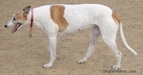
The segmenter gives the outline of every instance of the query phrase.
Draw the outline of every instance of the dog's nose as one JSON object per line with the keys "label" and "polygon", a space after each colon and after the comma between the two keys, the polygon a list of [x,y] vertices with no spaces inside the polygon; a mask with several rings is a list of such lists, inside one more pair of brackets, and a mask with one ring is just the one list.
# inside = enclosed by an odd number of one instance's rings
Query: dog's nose
{"label": "dog's nose", "polygon": [[9,26],[5,25],[3,26],[6,28]]}

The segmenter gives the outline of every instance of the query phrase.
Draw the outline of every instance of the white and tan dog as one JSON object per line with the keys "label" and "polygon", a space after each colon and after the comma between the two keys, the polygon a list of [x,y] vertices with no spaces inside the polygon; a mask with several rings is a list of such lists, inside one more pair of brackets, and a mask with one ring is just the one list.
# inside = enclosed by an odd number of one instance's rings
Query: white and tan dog
{"label": "white and tan dog", "polygon": [[121,58],[122,54],[117,47],[116,42],[115,43],[118,27],[120,28],[120,32],[122,40],[125,46],[132,52],[136,55],[138,54],[127,44],[123,32],[122,23],[118,16],[108,7],[103,5],[97,4],[82,4],[74,5],[58,4],[56,5],[47,5],[35,8],[32,9],[30,5],[26,7],[21,11],[13,15],[13,16],[11,19],[5,26],[6,27],[14,26],[12,32],[16,32],[18,30],[22,27],[26,25],[30,25],[30,31],[32,31],[32,27],[33,25],[37,25],[39,27],[45,32],[48,37],[49,41],[48,49],[50,50],[50,62],[44,65],[45,68],[48,68],[52,66],[56,58],[56,49],[57,39],[58,37],[63,35],[72,33],[89,28],[91,28],[90,37],[90,44],[87,52],[83,59],[79,60],[78,63],[84,63],[90,57],[94,50],[96,40],[101,33],[101,35],[105,43],[111,48],[115,55],[117,62],[117,64],[112,67],[116,69],[117,69],[121,67]]}

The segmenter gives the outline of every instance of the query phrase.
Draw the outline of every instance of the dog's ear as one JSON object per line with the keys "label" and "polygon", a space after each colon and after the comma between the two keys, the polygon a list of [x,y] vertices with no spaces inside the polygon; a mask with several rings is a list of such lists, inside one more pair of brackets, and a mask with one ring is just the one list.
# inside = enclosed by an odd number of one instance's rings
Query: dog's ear
{"label": "dog's ear", "polygon": [[23,10],[25,15],[27,15],[29,12],[31,8],[31,6],[26,6],[26,7],[21,10]]}

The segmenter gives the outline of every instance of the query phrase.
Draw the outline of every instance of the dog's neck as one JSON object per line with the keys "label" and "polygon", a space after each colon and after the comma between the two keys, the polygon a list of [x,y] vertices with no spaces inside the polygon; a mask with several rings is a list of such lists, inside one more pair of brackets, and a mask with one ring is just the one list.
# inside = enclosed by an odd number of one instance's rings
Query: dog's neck
{"label": "dog's neck", "polygon": [[41,26],[39,22],[39,16],[36,11],[34,7],[33,10],[32,8],[27,16],[28,25],[30,25],[30,31],[33,26],[34,25],[35,25],[41,28]]}
{"label": "dog's neck", "polygon": [[37,18],[36,17],[38,16],[35,16],[35,10],[33,9],[32,8],[27,16],[27,20],[26,24],[29,25],[30,29],[30,33],[29,37],[32,37],[32,31],[33,25],[35,25],[39,27],[40,26],[38,21],[37,23]]}

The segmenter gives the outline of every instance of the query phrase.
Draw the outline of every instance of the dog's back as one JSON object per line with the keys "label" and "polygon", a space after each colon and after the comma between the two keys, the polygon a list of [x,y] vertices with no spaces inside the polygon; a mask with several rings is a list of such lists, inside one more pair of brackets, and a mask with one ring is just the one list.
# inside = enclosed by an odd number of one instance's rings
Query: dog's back
{"label": "dog's back", "polygon": [[[93,27],[91,26],[96,24],[97,26],[100,21],[101,23],[100,19],[101,20],[106,17],[108,17],[112,15],[112,10],[106,6],[98,4],[82,4],[78,5],[64,5],[65,7],[65,11],[64,16],[68,22],[69,23],[69,27],[66,29],[71,29],[72,33],[74,29],[76,30],[74,31],[86,29],[90,27]],[[75,27],[77,28],[73,28],[74,27]]]}

